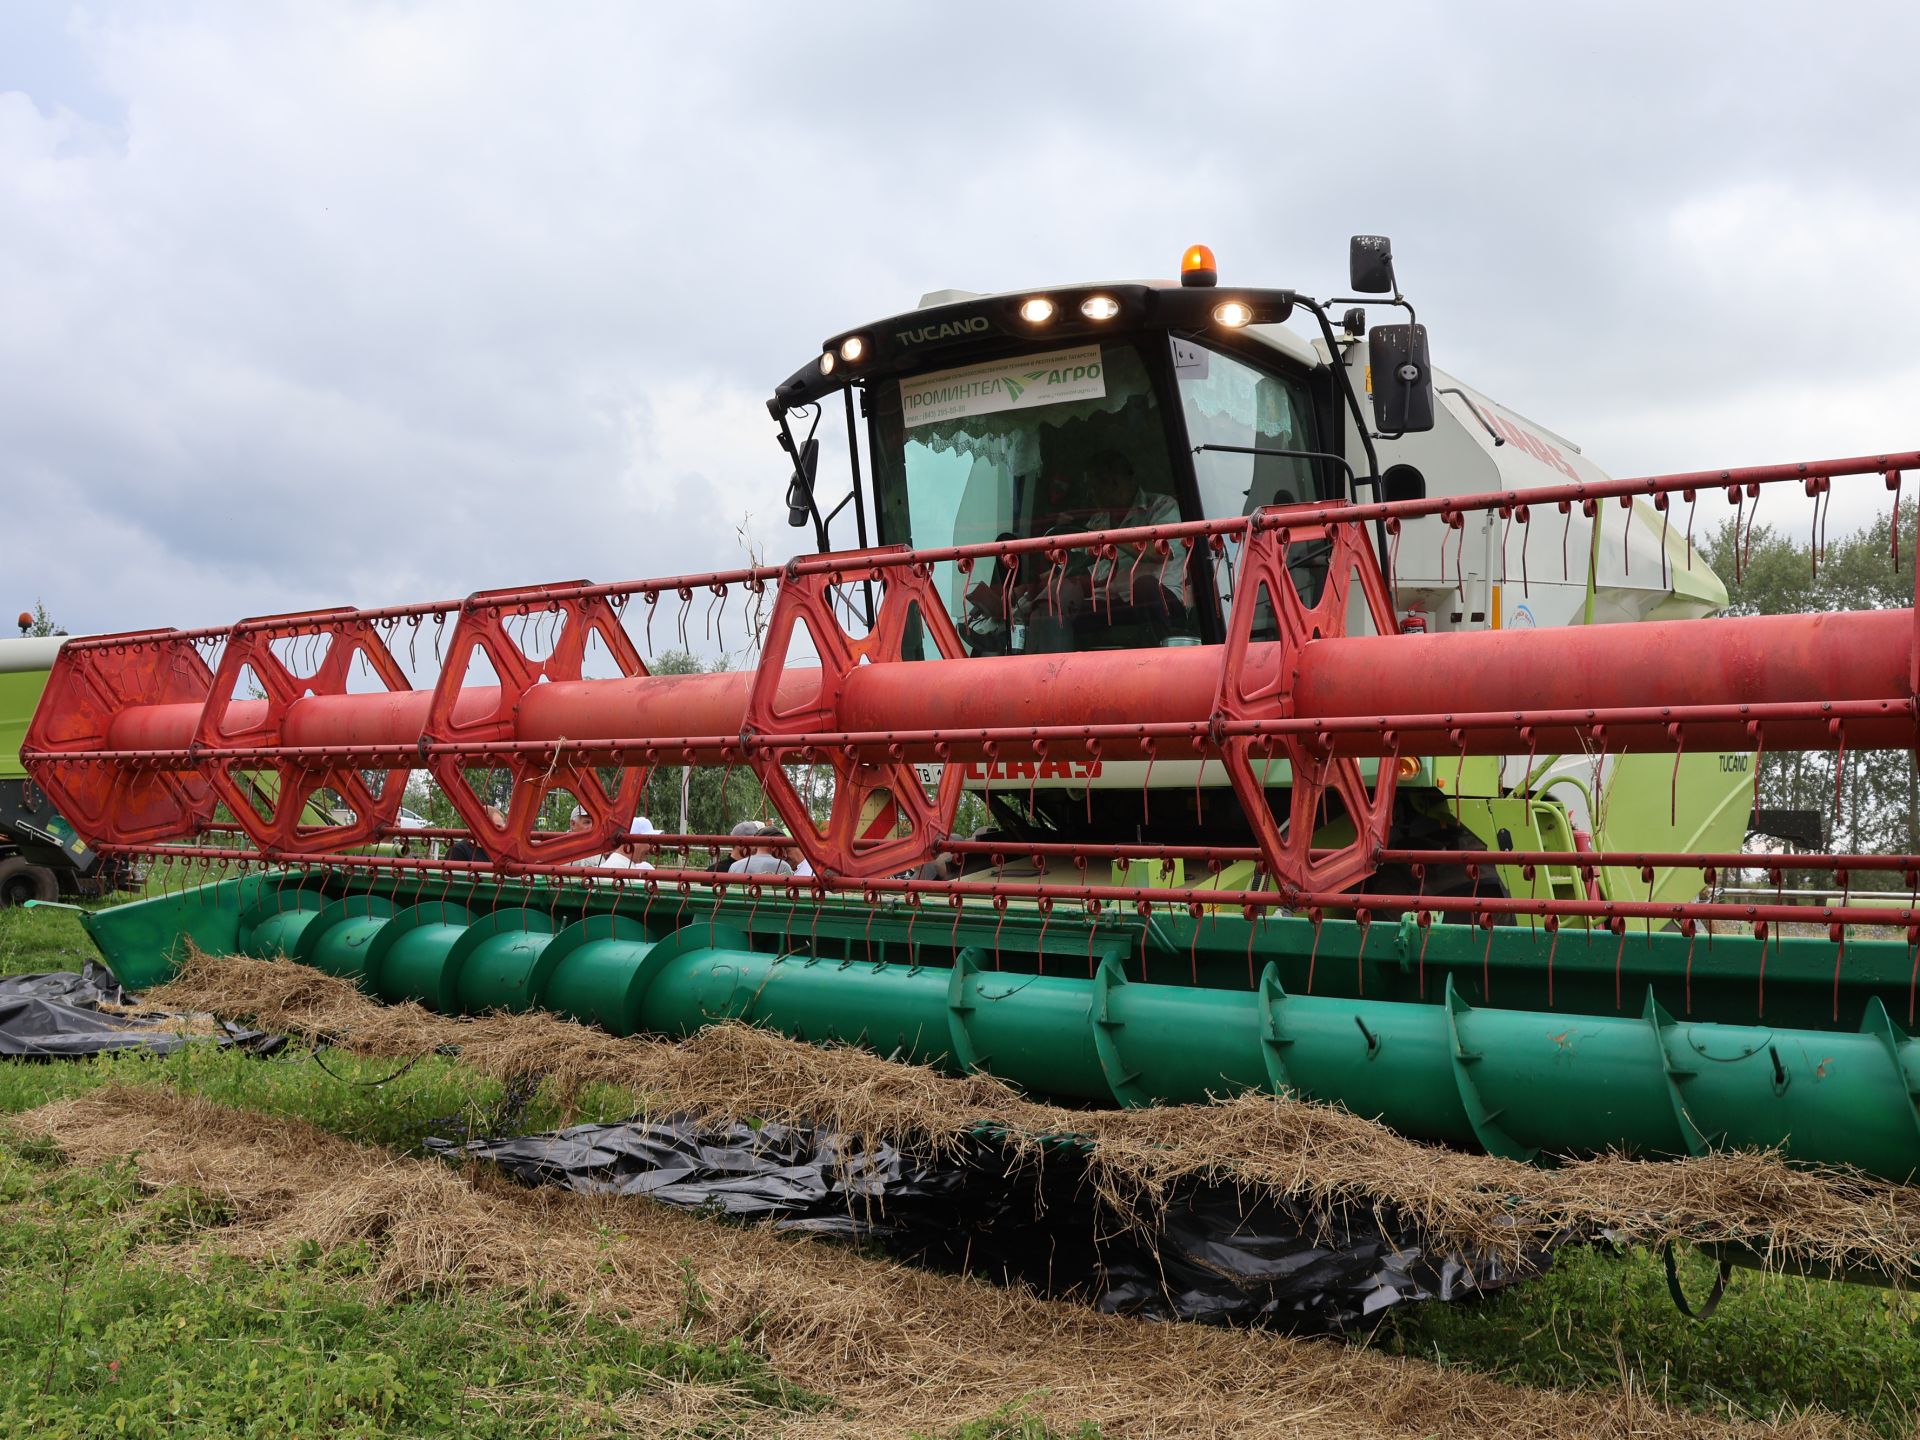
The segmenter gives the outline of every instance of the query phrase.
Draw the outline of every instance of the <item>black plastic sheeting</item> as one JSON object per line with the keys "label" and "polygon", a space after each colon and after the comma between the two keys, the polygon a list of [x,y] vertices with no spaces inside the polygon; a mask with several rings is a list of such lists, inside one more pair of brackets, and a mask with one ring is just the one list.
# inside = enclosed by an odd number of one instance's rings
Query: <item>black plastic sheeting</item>
{"label": "black plastic sheeting", "polygon": [[1102,1204],[1086,1180],[1087,1152],[1069,1140],[1043,1150],[1041,1159],[1013,1161],[991,1135],[981,1134],[956,1158],[912,1156],[884,1143],[862,1147],[830,1133],[780,1125],[709,1127],[668,1119],[593,1125],[516,1138],[427,1142],[444,1157],[489,1160],[525,1183],[563,1186],[582,1193],[644,1196],[679,1207],[882,1247],[903,1259],[1032,1287],[1044,1295],[1085,1300],[1105,1312],[1324,1333],[1368,1328],[1392,1306],[1485,1294],[1545,1270],[1551,1262],[1549,1245],[1537,1245],[1517,1272],[1493,1257],[1433,1253],[1412,1225],[1385,1208],[1358,1207],[1324,1214],[1287,1200],[1199,1182],[1181,1186],[1143,1223],[1129,1223]]}
{"label": "black plastic sheeting", "polygon": [[203,1036],[182,1035],[177,1028],[182,1016],[162,1013],[107,1013],[101,1005],[125,1006],[134,1003],[109,967],[89,960],[80,972],[61,972],[0,977],[0,1058],[44,1059],[77,1058],[125,1049],[168,1055],[190,1043],[214,1043],[223,1048],[239,1047],[261,1055],[274,1054],[285,1045],[285,1038],[224,1024],[219,1035]]}

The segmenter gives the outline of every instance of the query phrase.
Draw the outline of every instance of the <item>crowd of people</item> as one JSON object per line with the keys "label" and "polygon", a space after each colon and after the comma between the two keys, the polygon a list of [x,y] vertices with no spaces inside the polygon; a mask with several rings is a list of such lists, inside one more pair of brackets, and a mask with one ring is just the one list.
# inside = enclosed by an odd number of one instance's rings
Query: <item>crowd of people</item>
{"label": "crowd of people", "polygon": [[[706,869],[710,871],[766,876],[811,875],[813,871],[798,847],[779,826],[750,820],[737,823],[729,833],[735,844],[717,851]],[[632,821],[627,839],[605,854],[585,857],[573,863],[584,867],[649,870],[655,868],[647,856],[657,844],[646,838],[660,833],[648,816],[636,816]],[[588,829],[591,823],[587,810],[577,806],[572,813],[570,828],[578,832]],[[756,840],[779,840],[787,843],[776,845],[759,845],[747,843]]]}
{"label": "crowd of people", "polygon": [[[813,871],[797,844],[779,826],[750,820],[737,823],[730,832],[733,845],[716,850],[705,870],[765,876],[811,875]],[[655,868],[648,856],[658,845],[648,838],[660,833],[648,816],[635,816],[626,839],[606,853],[586,856],[571,862],[580,867],[647,870]],[[455,861],[487,863],[491,857],[481,842],[469,834],[453,841],[446,858]],[[579,833],[592,827],[588,810],[578,805],[571,812],[569,830]],[[507,816],[497,807],[488,807],[486,813],[493,826],[504,830]],[[748,843],[757,840],[786,842],[766,845]]]}

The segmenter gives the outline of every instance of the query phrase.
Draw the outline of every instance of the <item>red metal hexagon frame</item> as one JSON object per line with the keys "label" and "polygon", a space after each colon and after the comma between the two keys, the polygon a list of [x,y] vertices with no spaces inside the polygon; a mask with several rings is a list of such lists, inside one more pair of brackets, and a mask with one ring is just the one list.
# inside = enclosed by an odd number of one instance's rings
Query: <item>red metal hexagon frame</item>
{"label": "red metal hexagon frame", "polygon": [[[1337,522],[1285,526],[1285,510],[1262,512],[1241,557],[1214,716],[1224,722],[1293,718],[1292,693],[1303,649],[1317,639],[1345,636],[1352,580],[1356,579],[1377,633],[1396,633],[1398,617],[1372,545],[1361,523]],[[1353,758],[1329,755],[1312,734],[1291,733],[1266,736],[1220,736],[1217,742],[1236,795],[1250,823],[1268,871],[1284,894],[1350,888],[1376,869],[1375,853],[1387,843],[1397,782],[1397,757],[1382,757],[1370,788]],[[1316,820],[1328,789],[1339,795],[1357,834],[1350,843],[1316,859],[1311,852]],[[1299,544],[1328,543],[1326,580],[1314,605],[1305,604],[1288,567],[1289,551]],[[1293,767],[1288,820],[1283,832],[1269,807],[1264,771],[1276,753]],[[1279,645],[1255,660],[1252,633],[1263,589],[1271,598]]]}
{"label": "red metal hexagon frame", "polygon": [[[624,677],[644,676],[649,672],[609,601],[601,595],[567,595],[589,583],[578,581],[531,590],[525,587],[476,593],[464,603],[449,644],[423,734],[423,743],[464,745],[516,739],[515,717],[522,698],[538,684],[581,680],[588,639],[597,633]],[[504,828],[487,816],[487,802],[473,790],[464,773],[476,757],[431,755],[428,766],[477,841],[495,860],[510,863],[561,863],[605,852],[626,836],[651,767],[626,767],[613,795],[608,795],[594,767],[562,753],[519,752],[487,757],[486,765],[508,771],[513,785]],[[474,649],[483,651],[499,679],[499,700],[492,712],[474,719],[457,720],[453,714]],[[546,795],[556,788],[569,791],[589,814],[587,830],[537,838],[534,827]],[[506,630],[509,617],[543,615],[557,616],[552,650],[543,661],[531,659]]]}
{"label": "red metal hexagon frame", "polygon": [[[221,752],[288,745],[285,726],[293,705],[308,696],[345,696],[357,656],[390,693],[413,688],[372,621],[353,608],[340,608],[242,620],[229,634],[195,733],[195,748],[212,758],[207,778],[241,827],[262,850],[291,855],[328,854],[376,839],[398,816],[411,766],[389,767],[377,796],[363,777],[361,767],[328,758],[229,756]],[[265,692],[259,718],[234,729],[227,728],[242,671],[250,668]],[[351,822],[336,824],[303,824],[312,795],[324,788],[336,792],[355,816]],[[304,639],[326,646],[312,674],[300,677],[274,650],[276,642]],[[255,800],[262,792],[245,777],[267,770],[277,777],[268,812],[263,815]]]}
{"label": "red metal hexagon frame", "polygon": [[[863,664],[901,663],[909,619],[917,606],[927,636],[943,659],[964,659],[965,649],[924,565],[875,570],[885,589],[871,632],[860,640],[848,635],[833,612],[832,589],[842,575],[801,574],[783,579],[770,618],[743,725],[742,742],[845,730],[838,716],[846,679]],[[805,759],[804,746],[749,747],[749,762],[792,836],[817,874],[859,879],[886,876],[925,862],[950,832],[963,787],[963,766],[948,764],[930,800],[914,765],[893,756],[877,761],[860,756],[857,746],[833,745],[820,750],[834,770],[834,804],[823,832],[782,767],[789,759]],[[802,626],[813,640],[820,662],[820,687],[813,701],[783,709],[776,702],[795,626]],[[908,824],[906,835],[874,835],[861,819],[870,796],[885,793]]]}
{"label": "red metal hexagon frame", "polygon": [[59,651],[23,742],[22,759],[31,776],[78,833],[93,844],[141,844],[191,836],[211,820],[217,800],[206,778],[189,770],[171,770],[154,761],[62,759],[64,753],[109,749],[112,722],[119,713],[135,706],[203,704],[212,686],[212,672],[199,652],[175,630],[92,637],[67,642]]}

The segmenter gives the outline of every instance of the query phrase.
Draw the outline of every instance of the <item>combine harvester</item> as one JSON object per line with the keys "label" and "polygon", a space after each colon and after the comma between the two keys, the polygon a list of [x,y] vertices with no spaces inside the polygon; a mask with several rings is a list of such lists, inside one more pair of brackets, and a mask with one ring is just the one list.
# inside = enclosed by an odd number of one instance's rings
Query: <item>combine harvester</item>
{"label": "combine harvester", "polygon": [[[791,466],[790,517],[819,548],[787,563],[639,582],[550,584],[377,610],[342,609],[67,642],[24,747],[33,777],[96,850],[175,862],[176,890],[87,917],[99,948],[133,986],[164,979],[185,949],[291,958],[450,1014],[540,1006],[627,1033],[685,1034],[723,1016],[1008,1080],[1042,1096],[1139,1106],[1256,1089],[1339,1103],[1412,1136],[1528,1159],[1620,1148],[1652,1157],[1759,1145],[1900,1180],[1920,1173],[1917,856],[1795,856],[1832,876],[1841,902],[1816,908],[1702,899],[1743,856],[1759,752],[1915,748],[1920,653],[1913,611],[1711,619],[1727,593],[1692,545],[1696,501],[1721,494],[1745,516],[1789,490],[1821,509],[1842,476],[1894,493],[1920,453],[1617,481],[1566,442],[1435,370],[1381,237],[1356,237],[1349,298],[1220,286],[1208,251],[1189,251],[1180,281],[933,296],[917,311],[834,336],[769,402]],[[793,839],[651,834],[630,842],[656,869],[609,866],[657,766],[751,771]],[[393,833],[410,774],[429,771],[490,860],[365,853]],[[746,623],[758,660],[740,672],[650,675],[642,654],[720,634]],[[793,874],[700,869],[709,848],[784,851]],[[1891,906],[1850,898],[1866,871],[1896,876]],[[822,477],[821,440],[845,447],[846,498]],[[556,800],[585,810],[585,829],[537,829]],[[1368,303],[1399,307],[1406,320],[1369,328]]]}

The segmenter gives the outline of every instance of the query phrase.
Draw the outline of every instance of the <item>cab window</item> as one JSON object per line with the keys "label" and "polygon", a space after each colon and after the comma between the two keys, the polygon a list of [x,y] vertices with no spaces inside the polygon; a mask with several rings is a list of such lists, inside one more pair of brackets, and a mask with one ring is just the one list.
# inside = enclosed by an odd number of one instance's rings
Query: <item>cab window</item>
{"label": "cab window", "polygon": [[[1256,368],[1231,355],[1186,340],[1174,339],[1173,360],[1190,446],[1229,445],[1240,451],[1316,450],[1311,411],[1305,387],[1298,381]],[[1299,457],[1202,449],[1193,457],[1203,516],[1212,519],[1249,514],[1263,506],[1319,499],[1312,462]]]}
{"label": "cab window", "polygon": [[[1309,395],[1303,382],[1253,366],[1232,355],[1183,339],[1172,339],[1172,360],[1194,464],[1198,492],[1205,519],[1244,516],[1266,506],[1309,502],[1320,498],[1311,459],[1269,452],[1318,450]],[[1294,569],[1294,583],[1308,604],[1314,603],[1324,582],[1324,555],[1309,554]],[[1215,586],[1223,618],[1230,612],[1234,577],[1229,562],[1215,565]],[[1278,633],[1268,604],[1263,600],[1254,631],[1255,638],[1271,639]]]}
{"label": "cab window", "polygon": [[[1131,341],[1113,341],[1013,356],[887,382],[872,391],[876,477],[884,539],[925,548],[1177,522],[1181,517],[1164,415],[1142,355]],[[948,561],[933,566],[933,579],[971,654],[1027,653],[1196,643],[1200,632],[1179,571],[1125,550],[1117,560],[1074,550],[1058,571],[1039,554],[980,562],[969,575]]]}

